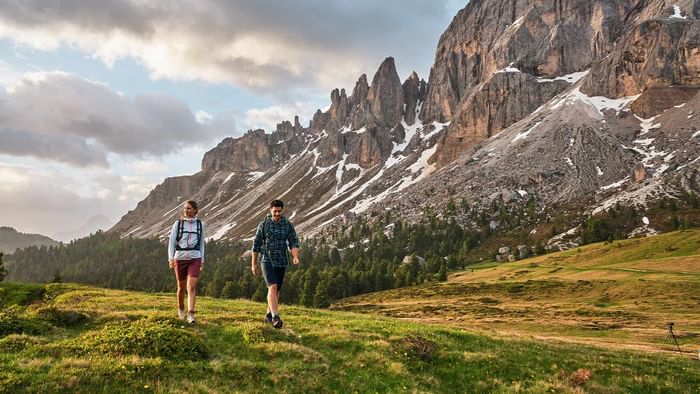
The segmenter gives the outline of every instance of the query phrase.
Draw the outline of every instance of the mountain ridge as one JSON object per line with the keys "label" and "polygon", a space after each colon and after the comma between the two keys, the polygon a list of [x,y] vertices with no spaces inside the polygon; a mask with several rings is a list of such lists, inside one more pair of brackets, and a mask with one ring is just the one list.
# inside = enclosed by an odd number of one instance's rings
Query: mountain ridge
{"label": "mountain ridge", "polygon": [[392,57],[383,61],[369,84],[365,73],[359,77],[349,98],[343,89],[331,91],[328,111],[317,111],[306,128],[298,120],[281,122],[272,133],[253,129],[240,138],[227,138],[203,156],[202,171],[192,176],[169,178],[110,230],[125,236],[164,237],[183,199],[193,198],[201,202],[202,214],[216,238],[249,238],[271,199],[284,198],[289,208],[288,215],[303,233],[314,234],[353,220],[358,215],[376,216],[387,210],[400,209],[407,217],[419,217],[427,208],[444,206],[452,199],[461,198],[484,212],[496,201],[521,205],[533,199],[539,216],[545,217],[553,205],[585,206],[580,214],[590,214],[618,202],[644,205],[663,196],[684,193],[700,194],[697,156],[700,151],[695,115],[700,110],[698,96],[700,81],[700,27],[698,2],[680,1],[673,5],[663,1],[519,1],[471,1],[454,19],[440,39],[428,83],[413,73],[401,84]]}
{"label": "mountain ridge", "polygon": [[10,254],[15,252],[15,250],[19,248],[21,249],[32,246],[56,246],[61,243],[47,236],[39,234],[22,233],[11,227],[5,226],[0,226],[0,253]]}

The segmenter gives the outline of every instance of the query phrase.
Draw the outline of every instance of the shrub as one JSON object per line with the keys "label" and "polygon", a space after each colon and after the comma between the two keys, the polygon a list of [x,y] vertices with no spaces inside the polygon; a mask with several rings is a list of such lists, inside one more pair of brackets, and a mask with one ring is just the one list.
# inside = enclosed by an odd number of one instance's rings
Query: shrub
{"label": "shrub", "polygon": [[432,360],[437,349],[437,344],[434,342],[418,335],[408,335],[400,340],[395,344],[395,348],[399,354],[409,359],[415,360],[428,361]]}
{"label": "shrub", "polygon": [[261,325],[255,324],[246,324],[241,327],[242,336],[244,343],[249,344],[253,344],[258,343],[265,342],[265,334],[264,329]]}
{"label": "shrub", "polygon": [[38,319],[21,316],[19,308],[10,308],[6,311],[0,312],[0,338],[12,334],[23,334],[36,335],[48,331],[50,328],[48,324]]}
{"label": "shrub", "polygon": [[42,340],[38,337],[31,336],[23,334],[12,334],[0,339],[0,352],[7,353],[15,353],[20,352],[29,347],[38,344],[42,343]]}
{"label": "shrub", "polygon": [[19,305],[21,306],[28,305],[34,302],[42,300],[45,290],[42,285],[41,285],[8,282],[0,284],[0,305],[4,306]]}
{"label": "shrub", "polygon": [[135,354],[144,357],[162,357],[171,361],[184,360],[196,360],[208,357],[209,352],[203,339],[187,329],[176,327],[171,321],[161,321],[150,319],[143,319],[132,322],[124,321],[109,323],[99,331],[89,333],[75,340],[75,345],[79,350],[87,352],[96,351],[104,354],[115,355]]}
{"label": "shrub", "polygon": [[573,388],[579,388],[592,378],[592,371],[586,368],[582,368],[577,370],[570,375],[564,370],[560,370],[559,376],[562,381],[568,381],[569,385]]}
{"label": "shrub", "polygon": [[55,326],[62,327],[70,327],[88,321],[88,316],[83,313],[71,310],[63,310],[52,306],[50,307],[43,307],[35,311],[34,314],[40,319],[48,322]]}
{"label": "shrub", "polygon": [[579,369],[572,374],[571,381],[571,387],[578,387],[583,385],[592,378],[592,372],[588,369],[583,368]]}

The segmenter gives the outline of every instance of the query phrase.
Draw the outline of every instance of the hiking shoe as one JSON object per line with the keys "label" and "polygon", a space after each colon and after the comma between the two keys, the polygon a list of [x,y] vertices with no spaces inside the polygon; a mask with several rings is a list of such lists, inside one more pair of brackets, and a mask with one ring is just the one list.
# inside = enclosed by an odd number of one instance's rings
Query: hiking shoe
{"label": "hiking shoe", "polygon": [[195,317],[194,312],[189,312],[187,315],[187,323],[190,324],[195,324],[196,322],[196,321]]}
{"label": "hiking shoe", "polygon": [[185,320],[186,316],[186,313],[184,309],[178,309],[178,318],[182,320]]}
{"label": "hiking shoe", "polygon": [[273,320],[272,314],[271,312],[267,312],[265,316],[265,321],[266,321],[271,324],[272,324]]}
{"label": "hiking shoe", "polygon": [[283,326],[283,322],[280,318],[279,315],[276,315],[272,317],[272,323],[273,327],[278,329],[282,327]]}

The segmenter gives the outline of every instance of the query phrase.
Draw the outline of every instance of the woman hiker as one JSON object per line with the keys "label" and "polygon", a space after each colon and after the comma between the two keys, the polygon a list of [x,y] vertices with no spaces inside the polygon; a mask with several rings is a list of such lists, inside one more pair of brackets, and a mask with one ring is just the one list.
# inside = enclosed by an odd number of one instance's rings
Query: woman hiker
{"label": "woman hiker", "polygon": [[[204,264],[204,251],[205,247],[204,226],[201,220],[197,218],[198,208],[196,201],[189,200],[184,203],[181,218],[174,223],[170,236],[168,250],[169,267],[175,270],[177,285],[178,315],[180,319],[186,319],[189,324],[195,324],[195,303],[198,278]],[[188,298],[188,308],[186,313],[184,303],[186,287]]]}

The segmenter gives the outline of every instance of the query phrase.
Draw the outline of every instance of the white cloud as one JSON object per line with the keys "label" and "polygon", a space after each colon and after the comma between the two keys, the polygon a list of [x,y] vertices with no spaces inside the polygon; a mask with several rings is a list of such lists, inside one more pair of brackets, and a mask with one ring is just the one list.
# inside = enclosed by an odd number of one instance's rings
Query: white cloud
{"label": "white cloud", "polygon": [[211,122],[214,118],[212,115],[205,111],[201,110],[195,114],[196,121],[201,124],[206,124]]}
{"label": "white cloud", "polygon": [[142,173],[151,173],[162,174],[167,171],[167,167],[162,161],[152,160],[135,160],[126,164],[133,172]]}
{"label": "white cloud", "polygon": [[[76,179],[69,178],[59,172],[47,170],[36,170],[29,167],[0,163],[0,176],[3,180],[0,184],[0,199],[3,203],[4,212],[1,219],[2,225],[14,227],[23,232],[34,232],[49,235],[57,232],[82,226],[90,216],[101,213],[106,208],[103,201],[97,198],[84,197],[78,191],[79,187],[76,183]],[[121,210],[126,208],[123,204],[114,207]]]}
{"label": "white cloud", "polygon": [[38,168],[34,165],[19,165],[0,161],[0,199],[3,203],[4,212],[0,220],[0,225],[13,227],[22,232],[37,233],[50,235],[81,227],[93,216],[103,215],[115,221],[142,199],[162,180],[162,176],[136,175],[120,175],[111,170],[95,169],[79,169],[63,166]]}
{"label": "white cloud", "polygon": [[261,128],[268,131],[274,131],[277,124],[283,121],[288,121],[293,122],[294,116],[299,114],[300,118],[299,121],[304,126],[308,126],[308,121],[313,113],[317,108],[317,104],[308,102],[306,103],[296,102],[289,105],[275,105],[263,108],[254,108],[246,111],[241,121],[241,125],[248,129],[256,129]]}
{"label": "white cloud", "polygon": [[221,137],[235,134],[235,123],[232,117],[226,114],[211,118],[205,125],[197,122],[195,116],[183,101],[163,95],[151,94],[129,97],[114,91],[103,83],[84,80],[72,75],[60,72],[28,73],[20,80],[9,86],[4,94],[0,92],[0,138],[4,142],[0,146],[0,153],[21,156],[30,156],[58,161],[78,166],[98,165],[104,167],[108,165],[106,157],[109,152],[137,156],[142,155],[161,156],[194,145],[210,146]]}
{"label": "white cloud", "polygon": [[[456,12],[454,1],[415,0],[367,1],[315,0],[280,2],[272,0],[188,1],[151,2],[111,0],[99,1],[48,2],[33,0],[20,2],[1,0],[0,35],[37,49],[52,50],[66,46],[84,51],[110,64],[120,58],[133,57],[149,70],[153,78],[167,78],[175,80],[202,80],[215,83],[228,83],[278,95],[290,94],[294,89],[347,87],[363,72],[372,72],[385,56],[394,56],[401,71],[403,63],[427,73],[438,38]],[[411,70],[405,69],[406,77]]]}
{"label": "white cloud", "polygon": [[17,71],[9,64],[1,59],[0,60],[0,86],[6,86],[11,84],[21,78],[21,74]]}

